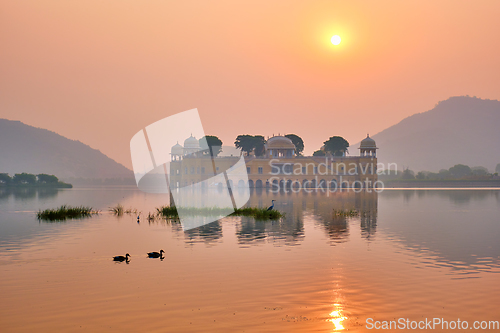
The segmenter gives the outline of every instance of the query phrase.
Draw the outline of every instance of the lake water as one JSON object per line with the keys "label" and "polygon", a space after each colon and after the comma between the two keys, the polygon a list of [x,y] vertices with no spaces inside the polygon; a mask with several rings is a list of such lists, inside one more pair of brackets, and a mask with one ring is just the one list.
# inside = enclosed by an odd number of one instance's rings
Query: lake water
{"label": "lake water", "polygon": [[[275,208],[287,214],[282,221],[259,221],[246,217],[228,217],[200,228],[184,232],[179,224],[161,220],[149,222],[143,216],[169,201],[167,196],[143,193],[133,188],[77,189],[68,190],[0,192],[0,332],[329,332],[345,330],[360,332],[369,331],[365,321],[419,320],[437,318],[448,321],[465,320],[471,325],[475,321],[500,321],[500,190],[387,190],[379,194],[346,192],[333,194],[252,192],[250,206],[268,207],[275,198]],[[92,206],[103,211],[100,215],[86,219],[52,223],[38,221],[34,215],[39,209],[54,208],[63,204]],[[117,217],[106,211],[117,203],[141,210],[141,221],[137,224],[137,215]],[[362,214],[357,217],[334,217],[333,209],[358,209]],[[146,258],[146,251],[166,251],[164,260]],[[112,262],[112,256],[131,253],[130,263]]]}

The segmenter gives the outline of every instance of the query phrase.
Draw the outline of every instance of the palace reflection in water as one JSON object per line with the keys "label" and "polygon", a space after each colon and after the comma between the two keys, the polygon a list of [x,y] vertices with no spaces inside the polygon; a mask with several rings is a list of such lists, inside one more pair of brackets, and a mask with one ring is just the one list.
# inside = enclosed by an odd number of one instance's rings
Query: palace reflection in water
{"label": "palace reflection in water", "polygon": [[[293,191],[274,193],[270,190],[262,189],[252,189],[248,207],[268,207],[275,200],[275,208],[286,215],[280,220],[258,220],[248,217],[228,217],[216,222],[183,233],[180,224],[173,225],[180,238],[184,238],[186,244],[203,243],[210,246],[223,241],[223,225],[233,224],[235,229],[225,229],[226,237],[235,235],[240,248],[268,244],[275,246],[300,246],[306,237],[305,225],[312,224],[322,230],[332,246],[349,241],[356,232],[367,242],[375,241],[378,228],[381,235],[403,245],[406,249],[412,249],[415,254],[436,260],[436,267],[452,267],[456,272],[461,271],[468,274],[499,267],[499,245],[496,232],[486,230],[497,230],[495,212],[491,210],[491,199],[500,204],[500,191],[489,191],[471,190],[467,191],[425,190],[388,190],[381,193],[364,190],[357,192],[351,189],[334,193],[310,192],[304,190],[294,193]],[[469,205],[486,208],[480,212],[484,217],[479,228],[475,220],[477,212],[467,210]],[[342,211],[356,210],[359,216],[349,216],[335,215],[333,210]],[[378,227],[378,220],[383,221],[383,228]],[[379,209],[379,198],[384,202]],[[414,213],[412,207],[420,207]]]}
{"label": "palace reflection in water", "polygon": [[[305,236],[304,229],[304,216],[311,216],[317,225],[323,229],[331,241],[332,245],[348,241],[351,226],[349,221],[358,221],[362,237],[368,241],[375,236],[377,223],[377,206],[378,194],[373,191],[347,189],[333,193],[326,193],[318,191],[283,192],[275,193],[268,189],[252,189],[250,199],[247,205],[251,207],[268,207],[273,199],[275,200],[275,208],[286,215],[281,220],[258,220],[248,217],[230,217],[226,219],[234,219],[236,225],[236,234],[239,245],[246,246],[255,245],[263,242],[272,243],[277,246],[286,245],[299,245]],[[208,244],[218,242],[222,237],[222,221],[217,221],[195,229],[185,231],[185,238],[187,243],[203,242]],[[355,210],[360,215],[352,217],[335,215],[334,210],[346,211]],[[173,226],[181,232],[180,226]]]}

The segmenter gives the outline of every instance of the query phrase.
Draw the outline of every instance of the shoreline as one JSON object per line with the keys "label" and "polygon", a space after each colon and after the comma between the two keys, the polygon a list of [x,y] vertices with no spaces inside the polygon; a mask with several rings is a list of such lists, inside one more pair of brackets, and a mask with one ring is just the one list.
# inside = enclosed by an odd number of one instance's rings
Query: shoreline
{"label": "shoreline", "polygon": [[27,184],[19,185],[0,185],[0,189],[48,189],[46,188],[53,189],[64,189],[73,188],[73,184],[63,183],[60,183],[52,185],[44,184],[35,184],[31,185]]}
{"label": "shoreline", "polygon": [[500,180],[487,180],[483,181],[477,180],[464,180],[432,181],[394,180],[388,181],[383,181],[385,188],[500,188]]}

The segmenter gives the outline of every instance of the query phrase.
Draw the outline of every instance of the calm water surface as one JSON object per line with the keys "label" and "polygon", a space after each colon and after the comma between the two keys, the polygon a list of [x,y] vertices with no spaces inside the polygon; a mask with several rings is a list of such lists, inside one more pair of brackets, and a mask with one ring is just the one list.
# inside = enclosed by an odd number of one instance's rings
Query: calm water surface
{"label": "calm water surface", "polygon": [[[500,190],[387,190],[380,194],[347,192],[334,194],[282,193],[252,192],[250,206],[268,207],[274,198],[277,209],[287,214],[282,221],[258,221],[245,217],[229,217],[195,230],[183,232],[180,225],[162,220],[149,223],[143,218],[137,223],[137,216],[116,217],[107,212],[108,207],[121,203],[126,207],[137,208],[144,214],[169,201],[165,196],[143,193],[131,188],[0,192],[0,332],[99,332],[299,332],[366,331],[365,322],[368,317],[377,320],[440,318],[447,320],[500,320]],[[87,219],[55,223],[39,222],[34,215],[38,209],[53,208],[63,204],[92,206],[103,211],[101,215]],[[350,218],[332,216],[334,210],[355,208],[362,212],[361,216]],[[165,260],[148,259],[145,252],[166,250]],[[115,263],[110,258],[129,252],[132,256],[129,263]]]}

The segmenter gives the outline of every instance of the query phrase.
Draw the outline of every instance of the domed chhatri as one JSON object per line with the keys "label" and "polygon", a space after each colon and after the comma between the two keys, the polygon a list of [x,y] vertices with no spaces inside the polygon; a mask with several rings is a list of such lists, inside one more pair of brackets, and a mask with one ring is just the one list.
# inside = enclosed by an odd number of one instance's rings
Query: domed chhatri
{"label": "domed chhatri", "polygon": [[171,149],[171,153],[177,155],[182,155],[183,153],[183,146],[181,145],[177,142],[176,145],[174,145]]}
{"label": "domed chhatri", "polygon": [[367,137],[361,141],[360,146],[360,148],[376,148],[376,145],[375,140],[374,140],[368,136],[370,135],[368,134],[367,133]]}
{"label": "domed chhatri", "polygon": [[286,149],[295,148],[295,146],[292,141],[292,140],[286,137],[282,136],[275,136],[270,138],[269,138],[266,143],[266,147],[273,148],[282,148]]}
{"label": "domed chhatri", "polygon": [[266,156],[271,157],[288,157],[290,158],[295,156],[295,150],[296,148],[292,141],[288,138],[283,136],[276,136],[269,138],[264,146],[266,151]]}
{"label": "domed chhatri", "polygon": [[361,141],[359,149],[360,149],[360,156],[365,157],[365,156],[372,157],[376,157],[376,149],[377,149],[375,140],[369,137],[369,134],[367,134],[367,137]]}
{"label": "domed chhatri", "polygon": [[190,155],[190,157],[194,157],[200,150],[200,147],[199,142],[196,138],[191,135],[191,136],[184,141],[184,145],[183,152],[184,156]]}
{"label": "domed chhatri", "polygon": [[177,141],[176,145],[172,146],[171,151],[171,159],[172,161],[181,160],[182,157],[184,153],[184,150],[182,145],[180,145]]}
{"label": "domed chhatri", "polygon": [[192,133],[191,136],[184,141],[184,148],[199,148],[199,142],[196,138],[192,136]]}
{"label": "domed chhatri", "polygon": [[184,146],[180,145],[178,141],[175,145],[171,147],[171,161],[178,161],[182,160],[185,156],[192,157],[196,157],[197,153],[201,150],[199,142],[191,133],[191,136],[184,141]]}

